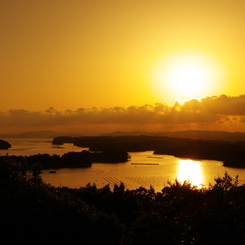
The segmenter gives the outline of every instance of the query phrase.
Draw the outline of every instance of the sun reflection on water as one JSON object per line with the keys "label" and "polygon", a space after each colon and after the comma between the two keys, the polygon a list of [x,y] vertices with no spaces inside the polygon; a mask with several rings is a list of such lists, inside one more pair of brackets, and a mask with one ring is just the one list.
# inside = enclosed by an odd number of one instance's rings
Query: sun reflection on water
{"label": "sun reflection on water", "polygon": [[203,170],[200,161],[188,160],[179,159],[178,162],[176,179],[181,182],[187,181],[191,183],[193,185],[201,188],[204,180]]}

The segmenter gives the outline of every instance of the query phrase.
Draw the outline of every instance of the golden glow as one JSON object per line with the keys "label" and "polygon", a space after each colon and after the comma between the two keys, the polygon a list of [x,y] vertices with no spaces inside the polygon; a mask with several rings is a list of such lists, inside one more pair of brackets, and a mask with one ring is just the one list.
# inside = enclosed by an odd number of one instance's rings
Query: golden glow
{"label": "golden glow", "polygon": [[189,181],[192,185],[199,186],[203,183],[203,173],[201,163],[200,161],[186,160],[178,160],[178,165],[177,175],[176,177],[179,182]]}
{"label": "golden glow", "polygon": [[[134,1],[130,0],[120,1],[111,0],[77,1],[58,0],[59,4],[53,4],[57,1],[46,0],[38,1],[24,0],[20,1],[0,1],[0,26],[2,39],[0,37],[1,54],[0,58],[1,80],[0,100],[1,110],[21,109],[44,111],[51,106],[58,110],[98,107],[139,106],[146,104],[163,103],[174,103],[176,99],[186,100],[224,94],[235,96],[239,95],[245,91],[244,55],[245,49],[244,15],[245,1],[222,0],[218,1],[211,0],[167,1],[154,0],[150,1]],[[220,67],[219,62],[229,75],[225,82],[220,79],[219,74]],[[149,82],[149,72],[152,76]]]}
{"label": "golden glow", "polygon": [[181,51],[174,54],[167,56],[156,65],[153,70],[153,78],[156,85],[156,90],[160,93],[166,93],[167,90],[175,99],[188,99],[193,98],[204,97],[210,94],[215,94],[221,88],[225,73],[221,67],[214,59],[205,54],[200,52],[186,51]]}

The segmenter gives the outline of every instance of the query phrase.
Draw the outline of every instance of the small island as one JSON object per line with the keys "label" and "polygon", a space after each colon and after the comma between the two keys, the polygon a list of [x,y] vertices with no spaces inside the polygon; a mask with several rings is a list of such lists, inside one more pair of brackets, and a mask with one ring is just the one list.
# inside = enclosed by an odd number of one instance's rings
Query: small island
{"label": "small island", "polygon": [[0,156],[0,163],[4,161],[10,160],[20,162],[25,162],[31,166],[35,166],[36,164],[40,165],[40,169],[49,169],[72,168],[87,168],[92,166],[92,163],[122,163],[127,161],[130,159],[130,155],[126,151],[114,148],[106,151],[100,152],[91,152],[84,150],[80,152],[70,152],[66,153],[61,156],[55,154],[51,155],[47,154],[39,154],[28,156]]}
{"label": "small island", "polygon": [[10,148],[11,148],[11,143],[10,145],[7,141],[0,139],[0,149],[6,150]]}

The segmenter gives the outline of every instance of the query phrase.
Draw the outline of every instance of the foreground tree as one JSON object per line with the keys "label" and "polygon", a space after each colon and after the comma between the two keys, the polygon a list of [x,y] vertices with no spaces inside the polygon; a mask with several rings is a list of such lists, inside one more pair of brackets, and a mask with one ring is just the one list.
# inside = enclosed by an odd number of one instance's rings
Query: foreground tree
{"label": "foreground tree", "polygon": [[216,184],[206,189],[198,189],[187,182],[181,183],[177,181],[168,183],[159,193],[152,188],[148,189],[141,187],[135,190],[128,190],[123,183],[112,187],[108,185],[100,189],[94,185],[73,189],[66,187],[56,188],[43,182],[40,176],[41,171],[39,163],[29,163],[25,157],[16,157],[14,158],[0,158],[0,232],[2,244],[43,244],[48,242],[52,244],[102,244],[125,245],[150,244],[245,244],[245,186],[238,186],[238,177],[232,179],[227,173],[222,177],[216,179]]}

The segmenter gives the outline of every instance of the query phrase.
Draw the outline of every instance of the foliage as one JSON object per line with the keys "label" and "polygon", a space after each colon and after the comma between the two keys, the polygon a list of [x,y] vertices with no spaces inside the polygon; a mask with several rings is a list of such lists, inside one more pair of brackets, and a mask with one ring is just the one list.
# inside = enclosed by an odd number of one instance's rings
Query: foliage
{"label": "foliage", "polygon": [[231,176],[230,177],[226,171],[223,177],[221,177],[215,178],[215,182],[216,182],[214,186],[213,185],[213,189],[228,190],[233,189],[231,188],[236,188],[238,185],[238,175],[234,178],[234,182],[233,179]]}
{"label": "foliage", "polygon": [[232,179],[227,173],[222,177],[215,179],[216,183],[207,189],[198,189],[187,182],[181,183],[177,181],[171,182],[159,192],[155,192],[154,188],[146,189],[142,187],[134,190],[128,190],[123,183],[112,188],[108,185],[99,189],[94,185],[89,184],[85,187],[74,189],[66,187],[58,188],[45,184],[40,177],[40,166],[36,164],[31,164],[24,157],[13,159],[1,158],[0,165],[0,222],[1,240],[3,244],[42,244],[46,243],[55,244],[113,244],[124,245],[147,244],[245,244],[245,186],[238,186],[238,177]]}
{"label": "foliage", "polygon": [[42,169],[48,169],[71,168],[86,168],[92,166],[92,162],[115,163],[120,163],[128,161],[130,159],[130,155],[125,151],[117,148],[113,148],[103,152],[91,152],[84,150],[80,152],[70,152],[66,153],[61,156],[54,154],[55,155],[43,154],[38,154],[24,157],[22,156],[0,156],[0,162],[8,162],[17,161],[21,162],[24,161],[31,166],[33,166],[38,163]]}
{"label": "foliage", "polygon": [[7,149],[11,147],[11,144],[4,140],[0,139],[0,149]]}

